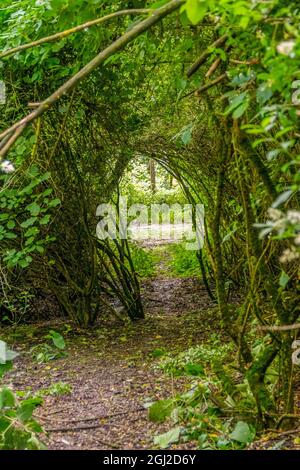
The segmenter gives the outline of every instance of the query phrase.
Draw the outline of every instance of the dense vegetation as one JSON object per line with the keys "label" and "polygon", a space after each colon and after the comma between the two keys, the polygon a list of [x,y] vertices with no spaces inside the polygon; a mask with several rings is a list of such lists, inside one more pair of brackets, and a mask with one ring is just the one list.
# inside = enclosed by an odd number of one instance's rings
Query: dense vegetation
{"label": "dense vegetation", "polygon": [[[256,429],[295,427],[299,418],[297,411],[298,367],[292,359],[299,330],[300,188],[299,116],[300,112],[300,8],[297,0],[175,0],[167,1],[41,0],[2,0],[0,12],[0,79],[6,86],[6,103],[1,105],[0,162],[0,310],[2,323],[12,329],[25,323],[40,321],[38,305],[50,298],[59,319],[92,332],[108,314],[136,321],[146,317],[140,289],[144,278],[155,276],[155,267],[163,253],[147,251],[135,242],[121,238],[100,240],[96,235],[98,204],[111,202],[118,208],[120,195],[126,195],[130,204],[175,203],[203,204],[205,208],[205,244],[195,253],[184,253],[183,243],[168,247],[172,276],[199,277],[215,307],[212,311],[218,336],[212,336],[209,352],[204,345],[196,345],[174,357],[161,348],[154,354],[160,361],[158,366],[168,373],[195,377],[191,392],[154,403],[148,414],[157,423],[171,416],[178,424],[155,443],[164,447],[178,440],[184,422],[186,439],[197,440],[198,446],[209,447],[215,439],[207,437],[206,428],[222,429],[227,439],[219,440],[218,448],[242,447],[254,439]],[[31,416],[41,397],[19,398],[6,386],[0,392],[0,448],[41,448],[35,434],[42,429]],[[65,348],[63,337],[54,330],[48,334],[48,349],[36,353],[60,358]],[[6,351],[6,359],[1,358],[1,375],[9,368],[15,353]],[[14,428],[17,417],[23,426]]]}

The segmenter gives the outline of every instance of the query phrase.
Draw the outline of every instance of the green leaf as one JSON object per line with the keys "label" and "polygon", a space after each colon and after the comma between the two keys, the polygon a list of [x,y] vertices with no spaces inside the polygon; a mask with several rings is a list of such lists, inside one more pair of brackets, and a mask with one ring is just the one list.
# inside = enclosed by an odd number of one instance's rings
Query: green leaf
{"label": "green leaf", "polygon": [[199,376],[204,375],[205,372],[203,366],[199,364],[187,363],[184,367],[185,372],[189,375],[194,376]]}
{"label": "green leaf", "polygon": [[12,369],[13,365],[11,361],[9,361],[4,364],[1,364],[0,362],[0,378],[4,376],[5,373]]}
{"label": "green leaf", "polygon": [[34,202],[27,206],[26,205],[26,210],[28,210],[31,214],[34,218],[35,217],[40,213],[41,207],[36,203]]}
{"label": "green leaf", "polygon": [[248,105],[248,96],[247,92],[245,92],[238,94],[230,95],[229,100],[229,105],[226,109],[224,113],[225,116],[232,113],[233,111],[245,102],[247,102],[247,107]]}
{"label": "green leaf", "polygon": [[285,202],[289,199],[293,192],[292,190],[288,190],[286,191],[285,191],[281,194],[280,194],[272,205],[272,208],[276,208]]}
{"label": "green leaf", "polygon": [[41,404],[43,400],[40,398],[31,398],[23,401],[20,406],[17,412],[17,415],[19,419],[23,422],[25,422],[31,419],[33,411],[34,411],[37,406]]}
{"label": "green leaf", "polygon": [[0,416],[0,433],[2,433],[8,428],[11,423],[10,419],[8,419],[4,416]]}
{"label": "green leaf", "polygon": [[39,221],[40,225],[44,225],[48,224],[50,219],[50,215],[48,214],[46,215]]}
{"label": "green leaf", "polygon": [[24,269],[25,268],[29,266],[30,263],[26,258],[24,259],[19,260],[17,264],[22,268]]}
{"label": "green leaf", "polygon": [[14,407],[15,405],[15,397],[12,391],[9,389],[5,387],[0,390],[0,409],[2,409],[6,407]]}
{"label": "green leaf", "polygon": [[31,226],[36,222],[37,218],[38,217],[32,217],[28,219],[21,223],[21,227],[23,228],[27,228]]}
{"label": "green leaf", "polygon": [[14,229],[16,225],[16,224],[13,220],[9,220],[7,223],[7,228],[10,230]]}
{"label": "green leaf", "polygon": [[148,411],[149,413],[149,419],[154,422],[163,422],[166,418],[170,416],[173,408],[174,403],[172,399],[167,399],[163,400],[160,400],[156,402],[150,406]]}
{"label": "green leaf", "polygon": [[233,119],[237,119],[241,117],[245,112],[247,109],[249,105],[248,99],[239,106],[235,109],[232,115]]}
{"label": "green leaf", "polygon": [[232,433],[230,434],[230,438],[236,441],[244,444],[248,444],[252,442],[254,438],[256,433],[253,427],[250,427],[246,422],[240,421],[236,424],[236,425]]}
{"label": "green leaf", "polygon": [[17,237],[18,236],[14,233],[12,232],[6,232],[5,234],[5,238],[10,239],[16,239]]}
{"label": "green leaf", "polygon": [[290,277],[286,272],[282,270],[280,277],[279,282],[280,287],[285,288],[288,283],[290,279]]}
{"label": "green leaf", "polygon": [[27,238],[37,235],[39,233],[39,229],[36,227],[32,227],[25,232],[25,237]]}
{"label": "green leaf", "polygon": [[208,10],[208,5],[209,7],[207,0],[187,0],[187,1],[184,7],[187,13],[187,15],[192,24],[196,24],[200,22],[205,16]]}
{"label": "green leaf", "polygon": [[48,207],[53,207],[51,208],[58,206],[60,203],[61,205],[61,200],[58,198],[54,198],[56,199],[51,200],[48,205]]}
{"label": "green leaf", "polygon": [[166,349],[164,348],[157,348],[153,350],[150,354],[151,356],[156,358],[159,357],[164,356],[166,353]]}
{"label": "green leaf", "polygon": [[182,141],[184,144],[185,145],[189,144],[191,140],[192,134],[191,129],[187,129],[186,132],[185,130],[181,137]]}
{"label": "green leaf", "polygon": [[65,349],[65,342],[63,337],[57,332],[53,330],[50,330],[49,335],[46,336],[51,339],[52,339],[54,345],[59,349]]}
{"label": "green leaf", "polygon": [[257,102],[261,105],[263,104],[271,98],[273,94],[273,92],[272,90],[266,82],[263,82],[258,88],[256,94]]}
{"label": "green leaf", "polygon": [[170,0],[158,0],[158,1],[151,5],[150,8],[152,9],[156,9],[160,8],[166,4]]}
{"label": "green leaf", "polygon": [[181,428],[180,427],[176,427],[163,434],[154,437],[154,444],[158,446],[162,449],[168,448],[167,447],[171,444],[177,442],[178,442],[180,435]]}
{"label": "green leaf", "polygon": [[34,166],[31,166],[28,172],[29,176],[34,177],[36,177],[39,173],[39,169],[36,165],[32,165]]}

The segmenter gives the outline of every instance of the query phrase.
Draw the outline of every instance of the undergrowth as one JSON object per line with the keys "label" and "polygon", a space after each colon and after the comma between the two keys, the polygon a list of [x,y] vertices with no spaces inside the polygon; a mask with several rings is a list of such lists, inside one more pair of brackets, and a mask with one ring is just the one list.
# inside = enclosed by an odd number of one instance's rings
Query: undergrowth
{"label": "undergrowth", "polygon": [[[183,393],[174,395],[167,399],[157,401],[149,405],[149,419],[155,422],[162,422],[168,419],[171,427],[170,431],[154,438],[154,444],[163,449],[174,443],[191,441],[195,442],[199,449],[216,449],[225,450],[245,448],[252,442],[260,428],[257,416],[255,401],[248,384],[240,372],[235,360],[234,351],[231,343],[222,341],[217,335],[212,334],[209,343],[192,347],[176,355],[166,354],[160,358],[155,367],[174,377],[190,377],[187,388]],[[266,381],[269,389],[273,394],[276,384],[276,376],[273,369],[268,372]]]}
{"label": "undergrowth", "polygon": [[168,247],[169,252],[171,257],[170,268],[171,274],[176,276],[183,277],[190,277],[199,276],[200,272],[199,261],[198,263],[195,250],[186,250],[186,244],[183,240],[183,242],[171,244]]}

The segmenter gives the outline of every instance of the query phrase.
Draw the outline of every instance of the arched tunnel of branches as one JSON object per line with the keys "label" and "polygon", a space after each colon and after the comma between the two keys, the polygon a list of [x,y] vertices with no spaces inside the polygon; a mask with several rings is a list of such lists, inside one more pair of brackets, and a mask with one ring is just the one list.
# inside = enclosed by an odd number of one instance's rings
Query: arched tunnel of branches
{"label": "arched tunnel of branches", "polygon": [[[184,202],[192,206],[194,227],[196,205],[204,205],[204,244],[196,250],[197,275],[210,303],[214,326],[233,353],[229,363],[215,362],[214,371],[219,389],[213,384],[205,397],[214,409],[211,420],[220,414],[242,424],[250,435],[255,427],[258,435],[265,429],[294,429],[299,421],[299,371],[295,355],[299,328],[299,225],[299,105],[292,99],[299,73],[300,42],[299,35],[300,11],[296,1],[247,2],[182,1],[148,2],[22,1],[14,3],[5,0],[0,15],[0,78],[5,85],[6,101],[1,107],[0,157],[2,172],[0,176],[0,309],[5,338],[10,330],[40,321],[37,305],[50,299],[55,307],[55,322],[70,322],[72,328],[93,333],[108,315],[118,320],[121,312],[139,331],[148,317],[142,294],[145,288],[134,259],[134,243],[126,238],[100,239],[95,232],[99,219],[97,206],[109,203],[118,208],[127,175],[141,158],[152,162],[176,182]],[[251,443],[234,437],[231,441],[242,447]],[[13,446],[3,433],[0,447]],[[29,309],[24,307],[24,293],[30,298]],[[195,420],[204,418],[195,412]]]}

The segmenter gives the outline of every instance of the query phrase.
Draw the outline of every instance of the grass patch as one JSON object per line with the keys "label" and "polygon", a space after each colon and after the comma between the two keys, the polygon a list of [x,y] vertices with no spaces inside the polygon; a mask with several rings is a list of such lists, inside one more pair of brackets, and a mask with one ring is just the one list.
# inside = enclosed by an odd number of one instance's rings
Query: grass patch
{"label": "grass patch", "polygon": [[171,260],[170,263],[170,268],[171,274],[175,276],[186,277],[198,277],[200,274],[200,267],[197,258],[195,250],[187,250],[185,246],[187,244],[184,242],[180,242],[182,243],[170,244],[168,248],[170,255]]}

